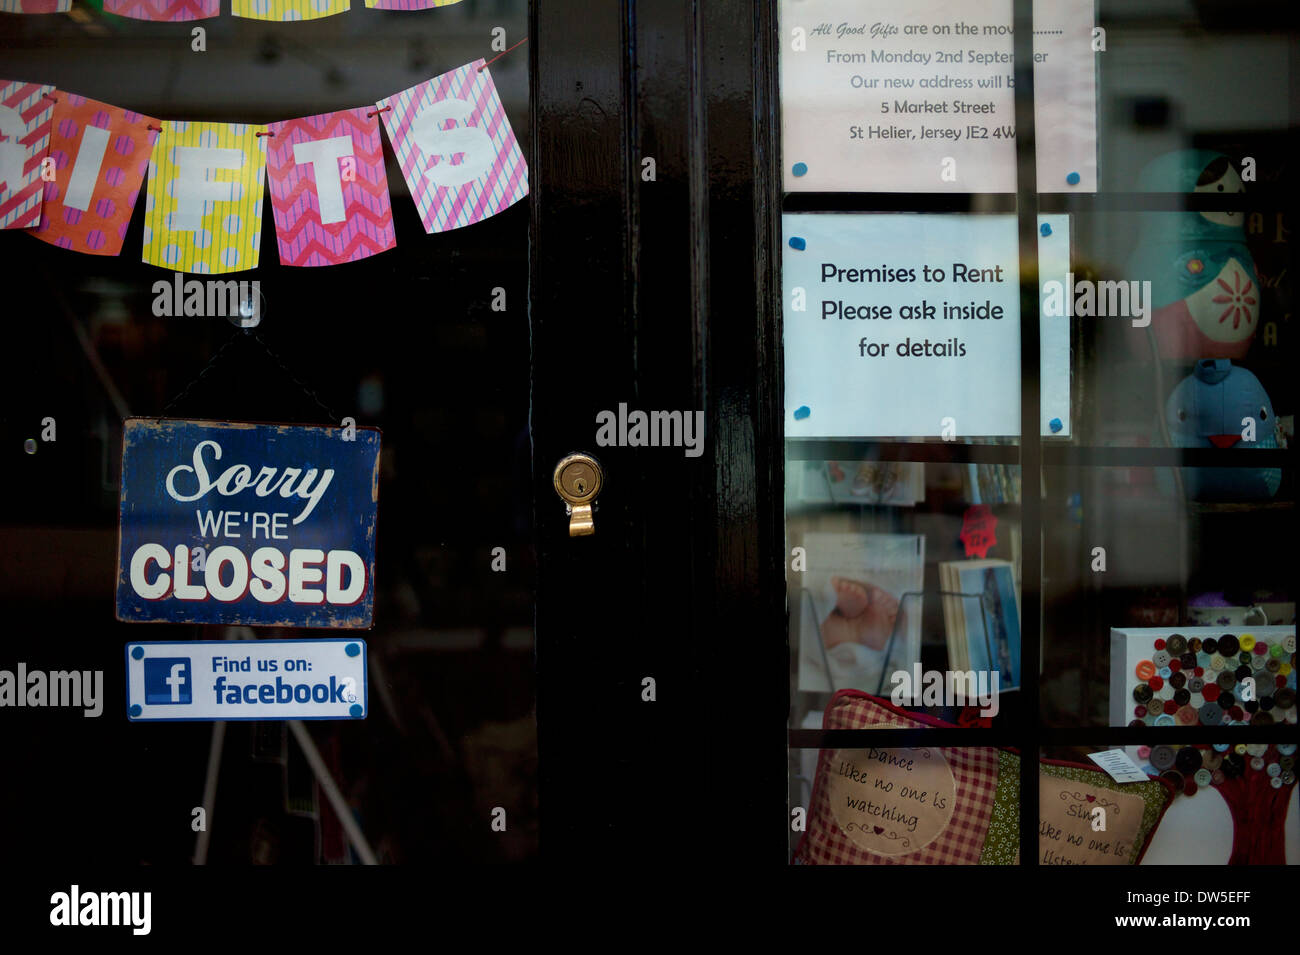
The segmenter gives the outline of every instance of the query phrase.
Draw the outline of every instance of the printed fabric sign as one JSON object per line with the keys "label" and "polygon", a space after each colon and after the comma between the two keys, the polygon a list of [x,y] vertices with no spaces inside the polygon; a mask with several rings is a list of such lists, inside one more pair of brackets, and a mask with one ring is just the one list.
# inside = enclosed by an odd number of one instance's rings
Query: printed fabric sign
{"label": "printed fabric sign", "polygon": [[48,156],[55,160],[55,180],[44,183],[44,202],[40,222],[33,234],[40,239],[66,249],[92,254],[118,256],[147,170],[157,131],[158,120],[61,90],[56,95]]}
{"label": "printed fabric sign", "polygon": [[133,19],[161,22],[176,22],[211,18],[219,15],[219,0],[104,0],[104,11]]}
{"label": "printed fabric sign", "polygon": [[330,628],[368,628],[372,622],[380,432],[376,429],[132,418],[124,423],[116,616],[124,622],[170,622]]}
{"label": "printed fabric sign", "polygon": [[295,21],[321,18],[345,12],[350,9],[350,0],[232,0],[231,12],[233,16],[253,19],[279,21]]}
{"label": "printed fabric sign", "polygon": [[366,716],[366,644],[356,638],[326,638],[318,639],[234,641],[139,642],[126,645],[127,711],[130,721],[192,721],[278,719],[360,719]]}
{"label": "printed fabric sign", "polygon": [[53,87],[19,81],[0,80],[0,228],[33,228],[40,220],[42,197],[41,163],[48,153],[53,107]]}
{"label": "printed fabric sign", "polygon": [[395,247],[395,236],[378,122],[373,108],[357,108],[271,124],[267,159],[271,201],[281,263],[294,266],[323,266],[358,260]]}
{"label": "printed fabric sign", "polygon": [[255,268],[258,264],[262,209],[262,187],[265,159],[264,127],[244,124],[165,121],[150,163],[142,261],[176,271],[202,273],[221,273]]}
{"label": "printed fabric sign", "polygon": [[1140,838],[1145,803],[1141,796],[1081,782],[1076,779],[1040,774],[1040,805],[1039,862],[1043,865],[1122,865],[1132,863],[1141,849]]}
{"label": "printed fabric sign", "polygon": [[471,224],[498,213],[524,197],[528,193],[527,167],[488,69],[480,59],[397,94],[378,104],[396,156],[427,232],[440,232]]}

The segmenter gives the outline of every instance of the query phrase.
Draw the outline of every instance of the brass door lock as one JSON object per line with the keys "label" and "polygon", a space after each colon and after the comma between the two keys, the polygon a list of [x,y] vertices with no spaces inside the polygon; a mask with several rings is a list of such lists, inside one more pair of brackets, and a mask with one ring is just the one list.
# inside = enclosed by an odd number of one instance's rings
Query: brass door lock
{"label": "brass door lock", "polygon": [[566,502],[566,512],[570,517],[569,536],[583,536],[594,534],[594,502],[603,484],[603,469],[593,456],[581,453],[574,453],[566,456],[560,460],[554,471],[553,482],[556,493]]}

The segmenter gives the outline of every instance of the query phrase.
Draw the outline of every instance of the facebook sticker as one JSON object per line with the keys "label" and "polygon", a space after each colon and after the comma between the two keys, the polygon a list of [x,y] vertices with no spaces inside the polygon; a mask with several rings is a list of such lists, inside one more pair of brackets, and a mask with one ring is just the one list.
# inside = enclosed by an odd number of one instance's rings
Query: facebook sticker
{"label": "facebook sticker", "polygon": [[365,719],[367,714],[366,643],[356,638],[276,639],[165,642],[134,642],[126,644],[126,714],[131,721],[167,721]]}
{"label": "facebook sticker", "polygon": [[151,705],[170,704],[190,704],[192,700],[191,662],[189,658],[175,657],[158,657],[144,660],[144,680],[145,702]]}

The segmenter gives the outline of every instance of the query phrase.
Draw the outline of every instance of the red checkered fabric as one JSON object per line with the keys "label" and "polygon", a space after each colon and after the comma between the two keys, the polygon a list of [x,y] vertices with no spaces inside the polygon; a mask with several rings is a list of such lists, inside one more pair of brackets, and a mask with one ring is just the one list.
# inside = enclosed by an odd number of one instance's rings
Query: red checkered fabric
{"label": "red checkered fabric", "polygon": [[[937,749],[949,763],[957,786],[953,814],[945,830],[931,843],[910,854],[888,856],[875,854],[858,846],[839,828],[832,814],[825,785],[831,770],[832,749],[820,751],[808,828],[795,854],[795,863],[822,865],[978,865],[991,816],[998,777],[997,749],[989,747],[942,747]],[[859,729],[882,724],[907,728],[923,728],[931,724],[898,714],[872,696],[852,691],[837,694],[824,716],[823,729]]]}

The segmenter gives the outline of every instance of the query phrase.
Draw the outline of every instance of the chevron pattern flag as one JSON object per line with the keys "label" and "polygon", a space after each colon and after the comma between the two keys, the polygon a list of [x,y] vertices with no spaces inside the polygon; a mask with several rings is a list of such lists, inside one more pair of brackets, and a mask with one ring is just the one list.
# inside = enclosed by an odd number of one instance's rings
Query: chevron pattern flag
{"label": "chevron pattern flag", "polygon": [[39,224],[43,194],[41,165],[48,152],[54,103],[52,86],[0,79],[0,228],[32,228]]}
{"label": "chevron pattern flag", "polygon": [[296,21],[322,18],[345,12],[350,9],[350,0],[232,0],[231,9],[232,16],[246,18],[276,21]]}
{"label": "chevron pattern flag", "polygon": [[389,10],[419,10],[452,5],[461,2],[461,0],[365,0],[365,7],[370,8]]}
{"label": "chevron pattern flag", "polygon": [[490,74],[480,59],[399,93],[378,105],[400,166],[428,233],[460,228],[496,214],[528,194],[527,167]]}
{"label": "chevron pattern flag", "polygon": [[45,241],[66,249],[92,254],[116,256],[120,253],[157,135],[149,126],[158,126],[158,120],[61,90],[56,92],[49,151],[57,171],[55,180],[44,183],[44,200],[40,222],[32,234]]}
{"label": "chevron pattern flag", "polygon": [[395,236],[378,122],[369,106],[272,123],[267,158],[268,176],[280,261],[291,266],[323,266],[358,260],[395,247]]}
{"label": "chevron pattern flag", "polygon": [[160,22],[175,22],[197,20],[218,17],[220,5],[219,0],[104,0],[104,11],[133,19]]}
{"label": "chevron pattern flag", "polygon": [[71,0],[0,0],[0,12],[35,14],[68,12],[71,8]]}
{"label": "chevron pattern flag", "polygon": [[256,135],[266,128],[254,125],[180,121],[163,121],[162,130],[150,160],[142,261],[180,272],[221,273],[255,268],[258,263],[262,213],[262,184],[265,166],[265,139]]}

